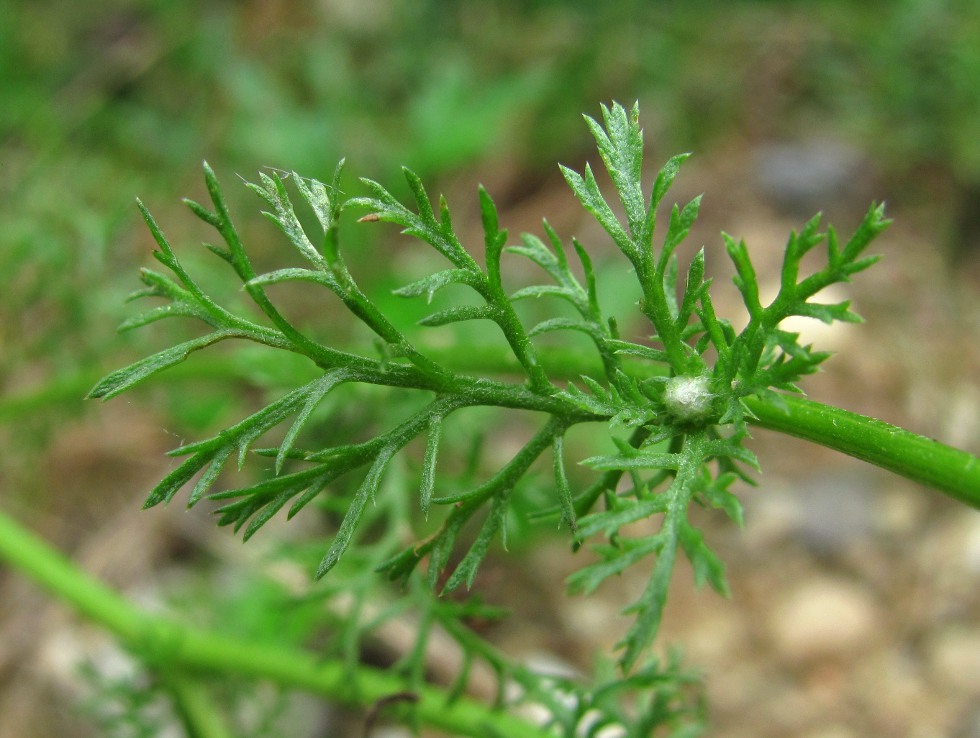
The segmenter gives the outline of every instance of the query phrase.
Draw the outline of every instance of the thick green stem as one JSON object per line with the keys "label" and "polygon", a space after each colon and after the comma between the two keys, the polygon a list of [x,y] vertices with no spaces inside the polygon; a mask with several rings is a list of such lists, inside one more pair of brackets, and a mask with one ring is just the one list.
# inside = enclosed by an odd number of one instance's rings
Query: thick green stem
{"label": "thick green stem", "polygon": [[[0,510],[0,559],[5,561],[84,616],[100,624],[119,638],[147,667],[167,673],[186,671],[208,675],[234,674],[241,677],[270,680],[282,686],[313,692],[350,705],[368,707],[405,689],[397,675],[360,665],[353,677],[342,660],[325,660],[322,656],[279,645],[236,640],[233,636],[198,629],[140,610],[115,591],[86,574],[49,545]],[[543,738],[549,734],[537,726],[464,697],[449,704],[445,690],[426,685],[417,691],[414,713],[419,722],[457,735],[514,738]],[[195,695],[194,710],[203,709]]]}
{"label": "thick green stem", "polygon": [[814,442],[868,462],[925,485],[935,488],[976,509],[980,509],[980,459],[968,453],[875,419],[800,398],[783,397],[783,409],[773,403],[751,398],[746,399],[746,404],[757,417],[753,424]]}

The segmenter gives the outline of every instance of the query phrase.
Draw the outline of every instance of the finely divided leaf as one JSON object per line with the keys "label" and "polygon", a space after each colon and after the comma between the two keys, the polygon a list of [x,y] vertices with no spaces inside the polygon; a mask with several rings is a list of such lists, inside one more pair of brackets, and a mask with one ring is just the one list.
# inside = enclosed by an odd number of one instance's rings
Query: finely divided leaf
{"label": "finely divided leaf", "polygon": [[490,306],[484,306],[459,306],[436,312],[420,320],[419,324],[425,326],[436,327],[458,322],[481,319],[497,320],[496,311]]}
{"label": "finely divided leaf", "polygon": [[602,109],[605,129],[589,116],[584,117],[597,143],[599,151],[622,202],[633,238],[640,244],[646,243],[650,235],[643,232],[647,213],[641,186],[643,149],[642,132],[638,124],[638,106],[634,105],[633,111],[629,114],[621,104],[614,103],[611,110],[603,104]]}
{"label": "finely divided leaf", "polygon": [[275,213],[263,212],[267,217],[279,227],[298,251],[319,270],[329,271],[329,265],[323,256],[310,241],[297,216],[281,178],[276,173],[272,177],[260,172],[261,185],[247,182],[247,187],[257,194],[274,209]]}
{"label": "finely divided leaf", "polygon": [[505,493],[493,496],[488,516],[482,527],[478,536],[462,560],[456,567],[443,588],[443,592],[450,593],[464,583],[467,588],[471,587],[480,564],[485,557],[494,538],[503,531],[509,496]]}
{"label": "finely divided leaf", "polygon": [[344,517],[340,527],[330,547],[320,563],[314,575],[314,579],[320,579],[334,567],[350,544],[367,501],[373,498],[380,484],[382,475],[393,455],[398,449],[393,446],[385,446],[378,455],[370,468],[366,477],[358,489]]}
{"label": "finely divided leaf", "polygon": [[226,339],[247,337],[239,331],[229,330],[221,330],[180,344],[133,363],[128,366],[110,373],[97,383],[88,394],[87,398],[100,398],[107,400],[129,389],[159,372],[184,361],[191,353]]}
{"label": "finely divided leaf", "polygon": [[245,283],[245,287],[264,286],[290,281],[308,281],[322,284],[337,292],[341,291],[341,287],[330,271],[311,270],[302,268],[284,268],[256,276]]}
{"label": "finely divided leaf", "polygon": [[220,448],[216,451],[207,468],[195,485],[189,497],[187,505],[189,509],[203,498],[209,491],[216,481],[226,462],[231,455],[234,449],[233,445],[229,444]]}
{"label": "finely divided leaf", "polygon": [[203,466],[215,458],[220,449],[210,449],[197,452],[183,462],[179,466],[164,477],[151,492],[143,504],[143,509],[147,509],[161,503],[169,503],[179,489],[185,485]]}
{"label": "finely divided leaf", "polygon": [[277,475],[281,470],[284,462],[288,456],[298,435],[309,419],[313,411],[328,393],[341,383],[349,381],[352,375],[348,370],[339,369],[326,374],[321,378],[305,388],[306,399],[302,408],[280,445],[276,458],[275,466]]}
{"label": "finely divided leaf", "polygon": [[691,155],[686,153],[671,157],[658,174],[653,187],[649,209],[650,213],[654,212],[673,183],[683,163]]}
{"label": "finely divided leaf", "polygon": [[584,333],[588,335],[598,342],[602,342],[605,338],[600,327],[594,323],[568,318],[552,318],[539,323],[528,331],[529,337],[560,330],[573,330]]}
{"label": "finely divided leaf", "polygon": [[680,526],[679,535],[679,540],[687,557],[693,566],[696,586],[701,587],[707,581],[718,594],[729,598],[731,594],[725,574],[725,567],[718,557],[705,543],[703,533],[686,522]]}
{"label": "finely divided leaf", "polygon": [[435,483],[435,472],[442,427],[442,416],[434,415],[430,420],[426,446],[421,474],[420,487],[420,507],[424,516],[428,517],[430,507],[433,495]]}
{"label": "finely divided leaf", "polygon": [[613,240],[619,249],[634,262],[640,258],[640,253],[603,197],[600,191],[590,166],[586,163],[584,177],[568,167],[561,166],[561,170],[570,187],[583,205],[599,222]]}
{"label": "finely divided leaf", "polygon": [[556,435],[553,441],[553,473],[561,514],[559,522],[559,527],[564,523],[568,525],[573,535],[577,537],[577,519],[573,502],[573,497],[565,469],[564,454],[564,435]]}
{"label": "finely divided leaf", "polygon": [[659,551],[663,544],[662,540],[655,535],[644,539],[623,541],[619,546],[597,545],[592,547],[602,560],[578,570],[567,578],[568,592],[589,595],[608,577],[619,574],[648,556]]}
{"label": "finely divided leaf", "polygon": [[589,457],[581,462],[582,464],[598,470],[616,470],[649,469],[670,469],[675,470],[679,469],[683,459],[682,455],[677,453],[649,453],[637,452],[632,455],[605,455]]}
{"label": "finely divided leaf", "polygon": [[393,290],[393,294],[402,297],[415,297],[423,294],[427,296],[427,301],[431,303],[435,293],[444,287],[453,284],[465,284],[479,291],[482,275],[476,274],[467,269],[450,269],[435,273],[403,287]]}

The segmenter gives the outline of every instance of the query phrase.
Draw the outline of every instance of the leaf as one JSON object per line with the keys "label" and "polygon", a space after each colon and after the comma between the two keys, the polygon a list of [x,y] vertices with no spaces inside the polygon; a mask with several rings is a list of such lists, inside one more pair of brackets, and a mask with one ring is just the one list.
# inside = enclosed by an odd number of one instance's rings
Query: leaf
{"label": "leaf", "polygon": [[577,521],[573,501],[573,495],[568,481],[564,463],[564,435],[556,435],[552,441],[553,457],[553,472],[555,484],[561,515],[559,522],[559,527],[564,523],[568,525],[573,536],[577,536]]}
{"label": "leaf", "polygon": [[511,253],[522,255],[529,259],[543,269],[557,281],[561,273],[560,263],[558,258],[544,243],[539,237],[529,233],[522,233],[521,238],[523,246],[508,246],[505,250]]}
{"label": "leaf", "polygon": [[373,498],[380,484],[381,477],[391,458],[398,449],[392,446],[385,446],[378,455],[370,468],[366,477],[358,489],[343,519],[340,527],[330,547],[321,561],[314,575],[314,579],[319,580],[335,566],[350,544],[368,499]]}
{"label": "leaf", "polygon": [[681,166],[690,156],[689,153],[672,156],[659,172],[654,184],[650,200],[650,209],[651,214],[657,208],[676,178]]}
{"label": "leaf", "polygon": [[626,406],[614,414],[610,419],[608,425],[611,430],[619,427],[634,428],[656,420],[658,414],[653,408],[645,407]]}
{"label": "leaf", "polygon": [[721,475],[700,492],[703,499],[714,508],[723,510],[727,516],[740,527],[744,527],[744,514],[742,505],[739,498],[726,489],[729,485],[741,477],[735,473],[727,472]]}
{"label": "leaf", "polygon": [[415,199],[418,214],[423,221],[427,223],[436,223],[435,215],[432,208],[431,203],[421,180],[416,173],[407,167],[403,166],[402,169],[403,174]]}
{"label": "leaf", "polygon": [[762,308],[759,298],[757,277],[749,256],[747,247],[744,241],[735,242],[728,234],[723,234],[727,252],[736,268],[736,274],[733,278],[733,282],[739,290],[751,317],[756,317],[762,314]]}
{"label": "leaf", "polygon": [[416,546],[409,546],[383,562],[377,567],[376,571],[383,574],[390,581],[405,582],[421,561],[424,555]]}
{"label": "leaf", "polygon": [[657,268],[659,273],[664,274],[669,260],[673,256],[676,248],[687,236],[698,216],[702,197],[698,196],[686,205],[682,212],[675,204],[672,209],[668,229],[660,255]]}
{"label": "leaf", "polygon": [[554,296],[559,297],[577,305],[576,295],[566,288],[556,285],[532,285],[522,288],[511,294],[508,298],[512,303],[522,299],[533,298],[538,298],[544,296]]}
{"label": "leaf", "polygon": [[333,479],[340,476],[348,470],[341,470],[337,469],[319,479],[316,483],[308,486],[302,494],[294,502],[287,513],[286,519],[290,520],[304,508],[308,504],[320,494]]}
{"label": "leaf", "polygon": [[[292,178],[297,188],[311,207],[324,233],[330,230],[334,224],[334,214],[335,206],[329,194],[325,184],[315,179],[309,179],[309,185],[306,184],[306,180],[295,172],[292,172]],[[338,181],[345,161],[341,159],[334,176],[334,182]]]}
{"label": "leaf", "polygon": [[[270,502],[266,503],[262,508],[260,512],[251,519],[242,536],[243,543],[248,541],[255,533],[278,513],[285,504],[296,495],[296,490],[286,490],[280,494]],[[235,526],[237,530],[239,526]]]}
{"label": "leaf", "polygon": [[[586,280],[586,292],[589,315],[598,322],[602,322],[602,316],[598,301],[596,285],[596,280],[591,259],[585,249],[577,239],[573,238],[572,243],[583,269]],[[610,335],[616,337],[616,332],[614,326],[614,319],[610,317]]]}
{"label": "leaf", "polygon": [[552,318],[539,323],[528,331],[528,336],[531,337],[545,333],[561,330],[573,330],[585,333],[591,337],[597,342],[602,342],[604,337],[599,328],[594,323],[567,318]]}
{"label": "leaf", "polygon": [[703,533],[689,524],[683,523],[679,531],[679,540],[687,557],[693,566],[696,586],[701,587],[707,581],[718,594],[726,597],[731,597],[729,586],[726,578],[724,565],[713,551],[705,544]]}
{"label": "leaf", "polygon": [[419,213],[414,213],[403,205],[381,185],[368,179],[360,179],[375,194],[375,198],[354,198],[347,201],[347,205],[366,207],[381,221],[396,223],[404,227],[403,233],[414,236],[427,243],[437,250],[456,267],[479,274],[480,270],[476,262],[461,245],[453,230],[448,215],[448,209],[442,207],[441,221],[436,219],[427,195],[420,179],[409,169],[403,167],[403,173],[415,198]]}
{"label": "leaf", "polygon": [[487,518],[482,527],[478,536],[443,587],[444,594],[452,592],[464,583],[467,588],[471,588],[478,568],[488,552],[491,542],[503,528],[509,494],[498,494],[493,497]]}
{"label": "leaf", "polygon": [[607,578],[621,573],[644,558],[657,552],[662,547],[662,540],[656,535],[639,540],[624,542],[623,546],[598,545],[591,547],[603,560],[578,570],[566,579],[568,591],[573,594],[590,595]]}
{"label": "leaf", "polygon": [[603,455],[590,457],[579,463],[598,470],[620,470],[625,471],[635,469],[679,469],[682,462],[682,455],[677,453],[648,453],[638,452],[634,455],[629,456],[621,455]]}
{"label": "leaf", "polygon": [[626,232],[603,197],[590,167],[587,163],[584,177],[567,167],[561,166],[561,170],[567,182],[584,207],[595,217],[610,236],[619,249],[632,260],[639,259],[640,253],[633,244]]}
{"label": "leaf", "polygon": [[288,195],[284,184],[277,173],[272,177],[260,172],[261,185],[246,182],[246,186],[258,195],[273,208],[274,212],[263,212],[267,217],[282,230],[297,251],[320,271],[329,272],[329,265],[324,257],[312,244],[296,214]]}
{"label": "leaf", "polygon": [[172,317],[192,317],[208,322],[210,317],[206,312],[196,306],[184,303],[175,303],[157,307],[122,322],[118,327],[119,332],[123,332],[138,328],[160,320]]}
{"label": "leaf", "polygon": [[597,143],[599,151],[622,202],[633,237],[641,245],[648,241],[650,234],[643,232],[647,213],[641,187],[643,149],[642,132],[638,124],[638,106],[634,105],[630,114],[620,103],[614,103],[611,109],[603,105],[602,110],[605,129],[589,116],[583,116]]}
{"label": "leaf", "polygon": [[442,416],[433,414],[429,424],[429,431],[423,461],[420,486],[420,506],[423,514],[427,519],[433,495],[435,482],[435,472],[442,427]]}
{"label": "leaf", "polygon": [[481,319],[496,320],[496,312],[492,306],[458,306],[439,311],[428,316],[419,321],[420,326],[437,327],[456,322]]}
{"label": "leaf", "polygon": [[596,397],[606,402],[613,402],[618,398],[614,398],[613,389],[608,389],[598,381],[587,375],[581,375],[581,379],[593,394]]}
{"label": "leaf", "polygon": [[710,283],[706,284],[704,279],[705,271],[705,254],[703,246],[695,255],[689,266],[685,283],[684,295],[680,311],[682,316],[690,316],[693,312],[702,295],[706,293],[706,288]]}
{"label": "leaf", "polygon": [[309,419],[313,411],[328,393],[340,384],[350,380],[352,375],[347,369],[338,369],[326,374],[321,378],[305,388],[306,392],[306,399],[300,412],[281,443],[276,457],[275,468],[277,475],[281,470],[284,462],[292,448],[296,438]]}
{"label": "leaf", "polygon": [[341,287],[334,276],[330,272],[300,268],[284,268],[256,276],[245,283],[245,287],[265,286],[290,281],[309,281],[325,285],[336,292],[341,292]]}
{"label": "leaf", "polygon": [[[209,210],[195,201],[188,198],[183,198],[182,202],[199,218],[206,223],[219,230],[222,225],[222,221],[219,215]],[[229,257],[231,253],[225,252]]]}
{"label": "leaf", "polygon": [[679,308],[676,295],[678,273],[679,269],[676,254],[671,254],[666,261],[666,267],[662,276],[664,299],[669,315],[670,320],[676,324],[678,319]]}
{"label": "leaf", "polygon": [[621,528],[631,523],[665,512],[667,508],[668,500],[665,496],[659,495],[649,499],[639,500],[619,500],[615,509],[589,515],[579,520],[579,535],[584,538],[601,533],[608,538],[615,536]]}
{"label": "leaf", "polygon": [[606,344],[618,354],[632,355],[640,357],[656,363],[665,363],[668,359],[666,352],[662,350],[622,340],[609,340]]}
{"label": "leaf", "polygon": [[193,488],[187,503],[188,508],[192,507],[206,495],[217,479],[227,460],[230,456],[235,447],[229,444],[219,449],[214,455],[207,468]]}
{"label": "leaf", "polygon": [[[657,555],[650,578],[644,591],[639,600],[623,610],[623,614],[636,613],[636,618],[624,638],[616,646],[625,650],[620,660],[623,671],[629,672],[652,641],[658,631],[666,601],[676,553],[676,539],[672,540],[668,537],[658,546]],[[664,521],[665,529],[669,524],[669,518]],[[661,535],[671,535],[662,531]]]}
{"label": "leaf", "polygon": [[321,380],[314,381],[292,391],[221,433],[219,437],[238,447],[238,467],[242,467],[249,448],[253,442],[295,412],[299,408],[311,391],[315,391]]}
{"label": "leaf", "polygon": [[206,449],[192,455],[164,477],[154,488],[148,496],[143,505],[143,509],[147,509],[161,503],[168,504],[175,495],[204,465],[209,463],[218,453],[218,449]]}
{"label": "leaf", "polygon": [[392,291],[394,295],[402,297],[415,297],[425,294],[430,304],[435,293],[442,288],[451,284],[466,284],[480,291],[482,274],[475,274],[471,271],[466,269],[451,269],[441,271]]}
{"label": "leaf", "polygon": [[[862,222],[845,247],[840,257],[844,263],[859,264],[857,258],[868,246],[872,241],[890,225],[891,221],[884,217],[884,204],[872,204],[866,214]],[[860,268],[867,268],[873,261]],[[875,260],[879,257],[869,257]]]}
{"label": "leaf", "polygon": [[599,416],[615,414],[620,408],[611,404],[608,400],[602,400],[594,395],[584,392],[575,385],[570,382],[564,392],[559,395],[565,398],[576,406],[581,409]]}
{"label": "leaf", "polygon": [[850,301],[844,301],[835,304],[805,303],[796,308],[794,313],[800,316],[814,318],[826,324],[830,324],[834,321],[857,323],[863,322],[862,318],[849,310]]}
{"label": "leaf", "polygon": [[204,336],[184,342],[133,363],[126,367],[112,372],[99,381],[87,394],[87,398],[100,398],[107,400],[126,391],[157,373],[182,362],[193,352],[227,339],[249,337],[236,330],[219,330]]}
{"label": "leaf", "polygon": [[720,457],[728,457],[744,463],[757,470],[760,469],[759,461],[755,454],[736,440],[717,440],[709,441],[705,446],[705,458]]}
{"label": "leaf", "polygon": [[485,236],[485,247],[487,272],[490,283],[497,289],[502,289],[500,278],[500,271],[499,264],[502,250],[507,240],[507,231],[499,229],[499,219],[496,207],[488,192],[481,185],[478,189],[478,196],[480,204],[481,218]]}
{"label": "leaf", "polygon": [[127,298],[127,302],[139,297],[156,296],[168,298],[174,302],[193,303],[194,298],[191,292],[178,284],[169,276],[148,268],[140,268],[140,280],[148,286],[149,290],[142,290],[132,294]]}
{"label": "leaf", "polygon": [[[429,550],[429,560],[426,574],[429,587],[435,591],[440,577],[446,569],[460,531],[469,517],[462,514],[455,514],[451,513],[431,542]],[[420,556],[424,555],[423,550],[417,549],[415,553]],[[458,509],[453,512],[457,513]]]}

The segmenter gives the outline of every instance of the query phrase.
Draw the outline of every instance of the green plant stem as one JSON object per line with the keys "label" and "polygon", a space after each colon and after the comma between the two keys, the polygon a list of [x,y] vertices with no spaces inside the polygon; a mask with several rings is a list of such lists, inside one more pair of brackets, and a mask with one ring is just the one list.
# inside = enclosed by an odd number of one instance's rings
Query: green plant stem
{"label": "green plant stem", "polygon": [[971,454],[878,420],[804,399],[786,396],[781,399],[785,407],[753,398],[746,399],[749,409],[757,416],[753,424],[808,440],[868,462],[909,479],[941,491],[976,509],[980,509],[980,460]]}
{"label": "green plant stem", "polygon": [[157,669],[157,677],[171,698],[185,730],[187,738],[232,738],[233,734],[229,732],[223,718],[215,709],[207,693],[205,685],[195,676],[180,670]]}
{"label": "green plant stem", "polygon": [[[938,490],[976,509],[980,509],[980,459],[971,454],[878,420],[801,398],[783,395],[783,407],[755,398],[747,398],[746,402],[756,418],[749,421],[756,426],[779,431],[837,450]],[[84,372],[55,379],[37,392],[0,399],[0,422],[8,422],[83,395],[99,377],[95,374]],[[426,350],[438,362],[461,372],[478,371],[482,374],[521,374],[521,368],[505,350],[472,346],[454,353]],[[249,370],[236,361],[211,358],[210,362],[187,362],[162,373],[157,380],[180,382],[232,378],[249,383]],[[550,350],[541,354],[541,361],[551,376],[562,376],[573,379],[582,374],[600,377],[602,370],[598,362],[583,360],[580,352]],[[632,362],[624,367],[628,373],[637,376],[650,375],[648,365]]]}
{"label": "green plant stem", "polygon": [[[77,612],[109,630],[149,668],[180,678],[180,672],[207,675],[234,674],[239,676],[270,680],[284,687],[310,691],[349,705],[367,707],[404,690],[399,677],[378,669],[359,665],[353,677],[342,660],[325,660],[320,656],[280,645],[241,641],[229,635],[201,630],[137,608],[116,591],[86,574],[59,552],[0,510],[0,557]],[[457,735],[514,738],[544,738],[549,734],[539,727],[501,711],[496,711],[474,700],[462,698],[448,704],[446,690],[425,685],[416,692],[418,700],[412,709],[419,722]],[[201,719],[211,732],[200,733],[207,738],[219,738],[220,725],[212,715]],[[183,694],[196,713],[205,709],[200,694]]]}

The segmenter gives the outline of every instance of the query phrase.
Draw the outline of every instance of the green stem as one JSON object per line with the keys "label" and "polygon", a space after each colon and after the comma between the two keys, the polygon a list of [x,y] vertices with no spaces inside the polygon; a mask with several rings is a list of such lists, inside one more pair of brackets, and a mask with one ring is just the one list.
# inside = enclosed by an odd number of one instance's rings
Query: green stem
{"label": "green stem", "polygon": [[209,697],[204,686],[196,676],[177,670],[159,669],[156,676],[170,696],[184,726],[187,738],[233,738],[222,717],[216,710]]}
{"label": "green stem", "polygon": [[[973,455],[878,420],[793,396],[782,396],[783,409],[773,403],[751,398],[745,400],[757,418],[751,421],[755,425],[802,438],[853,456],[940,491],[980,510],[980,459]],[[11,422],[45,408],[81,398],[100,376],[84,372],[54,379],[39,391],[0,399],[0,422]],[[464,350],[426,350],[436,361],[457,371],[479,371],[484,374],[521,374],[521,369],[507,351],[468,345]],[[181,364],[160,375],[156,381],[186,381],[235,378],[248,383],[250,371],[238,362],[213,359],[209,363]],[[579,352],[550,350],[540,357],[551,377],[575,378],[582,374],[601,377],[602,369],[598,362],[582,358]],[[624,367],[628,374],[638,377],[653,376],[657,369],[654,365],[634,362]]]}
{"label": "green stem", "polygon": [[[201,630],[139,609],[115,591],[85,573],[52,547],[0,510],[0,560],[4,560],[84,616],[104,626],[150,668],[166,673],[186,671],[212,675],[233,674],[241,677],[270,680],[282,686],[313,692],[352,706],[368,707],[404,690],[404,684],[394,673],[359,665],[353,677],[341,659],[326,660],[320,655],[280,645],[241,641],[229,635]],[[544,729],[471,699],[460,698],[449,704],[446,690],[425,685],[418,690],[413,713],[420,723],[458,735],[513,738],[544,738],[549,734]],[[200,694],[189,697],[195,710],[201,709]],[[217,737],[221,734],[213,731],[202,735]]]}
{"label": "green stem", "polygon": [[976,509],[980,509],[980,459],[971,454],[878,420],[804,399],[787,396],[782,398],[783,407],[753,398],[745,399],[749,409],[757,416],[753,424],[814,442],[876,465],[914,481],[939,490]]}

